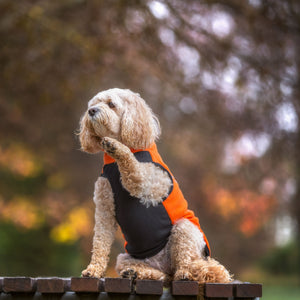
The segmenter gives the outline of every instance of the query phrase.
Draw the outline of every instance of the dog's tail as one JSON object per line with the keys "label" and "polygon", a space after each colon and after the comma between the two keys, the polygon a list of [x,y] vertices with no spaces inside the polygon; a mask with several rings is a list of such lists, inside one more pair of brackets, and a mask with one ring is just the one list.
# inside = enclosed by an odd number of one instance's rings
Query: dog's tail
{"label": "dog's tail", "polygon": [[217,261],[214,259],[209,257],[206,259],[198,259],[192,262],[190,266],[189,265],[189,270],[192,275],[193,279],[194,280],[198,281],[200,283],[227,283],[233,281],[232,277],[233,277],[226,268]]}

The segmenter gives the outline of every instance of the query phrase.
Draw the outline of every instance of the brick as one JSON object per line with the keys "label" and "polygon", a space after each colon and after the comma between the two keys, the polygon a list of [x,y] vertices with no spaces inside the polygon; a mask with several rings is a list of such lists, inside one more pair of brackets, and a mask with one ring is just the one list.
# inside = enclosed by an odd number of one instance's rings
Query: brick
{"label": "brick", "polygon": [[155,295],[162,295],[163,291],[163,281],[153,280],[136,280],[135,286],[135,290],[136,294]]}
{"label": "brick", "polygon": [[233,285],[231,284],[210,283],[209,283],[208,283],[201,285],[200,290],[201,290],[201,294],[208,298],[225,298],[232,297],[233,295]]}
{"label": "brick", "polygon": [[21,293],[31,293],[35,292],[36,288],[36,284],[35,279],[28,277],[5,277],[3,280],[3,286],[2,288],[4,292],[8,293],[12,292],[16,293],[20,292]]}
{"label": "brick", "polygon": [[103,291],[103,280],[98,278],[88,277],[72,277],[71,280],[71,291],[73,291],[79,293],[83,292],[98,293],[102,291]]}
{"label": "brick", "polygon": [[238,298],[249,298],[262,297],[262,285],[260,284],[242,283],[240,284],[235,284],[234,287],[234,296]]}
{"label": "brick", "polygon": [[[200,300],[204,300],[202,299],[207,300],[234,300],[232,299],[236,300],[236,298],[229,297],[231,298],[225,297],[204,297],[203,299],[203,295],[201,298],[200,296]],[[250,299],[253,300],[255,299]],[[245,298],[244,300],[246,300]]]}
{"label": "brick", "polygon": [[199,283],[196,281],[172,281],[171,288],[171,292],[172,294],[178,296],[176,295],[189,296],[194,296],[198,295],[199,291]]}
{"label": "brick", "polygon": [[51,278],[39,278],[35,281],[37,281],[37,292],[44,293],[63,293],[69,289],[70,287],[70,279],[65,279],[53,277]]}
{"label": "brick", "polygon": [[105,278],[104,284],[104,288],[105,292],[112,293],[131,293],[131,286],[132,288],[131,280],[126,278]]}

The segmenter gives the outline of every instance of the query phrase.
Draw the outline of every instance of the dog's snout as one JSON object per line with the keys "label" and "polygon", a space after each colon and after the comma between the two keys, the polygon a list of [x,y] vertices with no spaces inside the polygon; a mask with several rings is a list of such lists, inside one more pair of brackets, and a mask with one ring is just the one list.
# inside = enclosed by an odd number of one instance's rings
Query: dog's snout
{"label": "dog's snout", "polygon": [[89,116],[92,117],[96,115],[97,113],[98,111],[99,113],[99,109],[95,107],[93,107],[89,109],[88,112]]}

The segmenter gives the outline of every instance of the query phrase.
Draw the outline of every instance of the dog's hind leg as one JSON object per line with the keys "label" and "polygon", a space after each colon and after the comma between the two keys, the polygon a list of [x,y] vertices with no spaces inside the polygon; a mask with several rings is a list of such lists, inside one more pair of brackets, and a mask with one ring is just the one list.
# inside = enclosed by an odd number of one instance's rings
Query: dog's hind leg
{"label": "dog's hind leg", "polygon": [[117,259],[116,268],[117,273],[123,278],[140,279],[163,280],[163,281],[167,280],[167,275],[165,274],[161,271],[157,269],[152,267],[143,260],[136,259],[132,258],[129,254],[125,253],[123,253],[118,255]]}
{"label": "dog's hind leg", "polygon": [[200,283],[227,283],[231,281],[232,281],[232,277],[226,268],[217,261],[214,259],[209,257],[206,259],[200,259],[193,261],[189,268],[189,270],[192,275],[193,280],[197,281]]}
{"label": "dog's hind leg", "polygon": [[169,240],[171,253],[171,261],[173,276],[173,280],[192,280],[197,281],[200,283],[208,282],[219,283],[226,283],[232,281],[231,276],[224,266],[214,259],[205,256],[205,246],[206,246],[203,235],[195,225],[186,219],[180,219],[174,226]]}
{"label": "dog's hind leg", "polygon": [[190,266],[192,262],[198,259],[205,258],[205,248],[206,244],[204,240],[203,235],[197,227],[187,219],[180,219],[173,227],[169,242],[170,251],[171,253],[171,264],[174,280],[195,280],[193,275],[190,271]]}

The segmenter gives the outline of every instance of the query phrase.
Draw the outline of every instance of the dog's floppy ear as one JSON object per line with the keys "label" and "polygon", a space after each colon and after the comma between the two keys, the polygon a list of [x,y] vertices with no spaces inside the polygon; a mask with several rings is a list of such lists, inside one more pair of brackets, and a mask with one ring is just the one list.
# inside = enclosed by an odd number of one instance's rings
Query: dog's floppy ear
{"label": "dog's floppy ear", "polygon": [[121,124],[120,138],[121,142],[131,148],[136,149],[143,149],[147,148],[159,137],[160,133],[160,126],[159,122],[157,118],[153,113],[151,109],[139,95],[131,93],[130,99],[126,99],[126,105],[125,110],[122,117]]}
{"label": "dog's floppy ear", "polygon": [[88,118],[87,113],[81,118],[80,122],[80,126],[79,137],[81,145],[81,150],[82,150],[89,153],[96,153],[102,150],[100,146],[100,138],[93,134],[94,131],[92,127]]}

